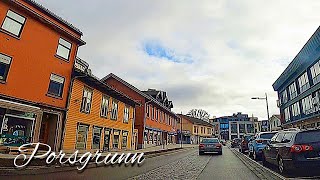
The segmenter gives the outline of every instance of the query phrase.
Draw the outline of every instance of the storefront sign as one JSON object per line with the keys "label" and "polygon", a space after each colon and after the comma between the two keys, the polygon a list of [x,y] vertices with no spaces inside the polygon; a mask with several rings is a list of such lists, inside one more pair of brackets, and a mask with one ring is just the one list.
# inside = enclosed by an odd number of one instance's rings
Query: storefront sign
{"label": "storefront sign", "polygon": [[[21,145],[18,150],[19,150],[20,154],[15,157],[13,163],[16,168],[24,168],[30,164],[33,159],[45,159],[47,166],[57,160],[61,165],[68,164],[72,165],[76,165],[79,171],[83,170],[88,164],[90,162],[94,162],[98,166],[102,164],[106,165],[125,164],[133,164],[137,163],[138,165],[142,164],[145,159],[144,157],[144,153],[137,153],[133,154],[129,153],[124,153],[120,154],[116,153],[113,154],[109,153],[105,156],[102,156],[98,149],[95,153],[87,152],[79,156],[79,151],[77,150],[72,154],[68,157],[62,150],[58,153],[51,151],[51,147],[46,144],[37,142],[39,143],[32,143]],[[48,149],[48,151],[42,153],[38,151],[40,147],[46,147],[42,149]],[[28,150],[32,150],[32,154],[30,155],[25,154]],[[19,165],[18,163],[19,160]],[[130,166],[125,166],[128,167]]]}

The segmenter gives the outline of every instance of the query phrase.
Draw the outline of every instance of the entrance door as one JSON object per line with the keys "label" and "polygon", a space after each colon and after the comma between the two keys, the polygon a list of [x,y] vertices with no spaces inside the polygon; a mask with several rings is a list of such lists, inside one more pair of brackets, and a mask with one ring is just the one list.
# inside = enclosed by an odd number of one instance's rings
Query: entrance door
{"label": "entrance door", "polygon": [[105,129],[104,138],[104,145],[103,150],[105,151],[109,151],[110,145],[110,129]]}
{"label": "entrance door", "polygon": [[49,126],[49,123],[46,121],[42,121],[41,126],[39,138],[39,142],[47,144],[48,140],[49,128],[48,130]]}
{"label": "entrance door", "polygon": [[57,134],[57,125],[59,118],[60,117],[56,114],[46,113],[46,111],[43,115],[41,123],[39,138],[39,142],[46,144],[50,146],[52,151],[56,151],[56,147],[55,147],[57,139],[56,140]]}

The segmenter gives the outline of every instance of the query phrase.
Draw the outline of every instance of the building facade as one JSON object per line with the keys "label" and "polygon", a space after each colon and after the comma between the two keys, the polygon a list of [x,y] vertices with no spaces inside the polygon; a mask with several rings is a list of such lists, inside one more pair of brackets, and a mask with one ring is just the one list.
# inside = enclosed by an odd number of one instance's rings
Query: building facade
{"label": "building facade", "polygon": [[67,111],[67,116],[63,141],[63,150],[67,151],[82,150],[107,151],[128,150],[135,149],[136,145],[136,137],[134,137],[134,118],[135,106],[138,105],[134,100],[107,85],[92,75],[85,73],[78,69],[73,72],[74,78],[72,85],[68,113]]}
{"label": "building facade", "polygon": [[[213,119],[213,123],[219,123],[219,127],[220,137],[221,139],[230,140],[231,137],[234,137],[236,136],[234,135],[240,136],[240,129],[236,128],[237,131],[233,131],[235,130],[233,126],[232,130],[233,130],[232,136],[231,135],[231,131],[230,122],[246,121],[250,122],[250,117],[249,119],[248,114],[243,114],[240,112],[236,113],[232,114],[234,115],[228,116],[224,116]],[[250,125],[249,125],[248,129],[251,131]],[[241,133],[242,131],[242,125],[241,126]],[[245,129],[247,129],[247,126],[245,126]],[[240,124],[244,124],[242,123],[241,123]],[[240,123],[236,123],[238,124]],[[246,122],[245,124],[247,124]],[[247,123],[249,124],[251,123]],[[238,125],[237,126],[238,128]],[[236,133],[238,134],[235,134]]]}
{"label": "building facade", "polygon": [[281,122],[280,118],[281,119],[280,115],[272,115],[270,118],[269,122],[270,126],[270,130],[273,131],[277,131],[282,129],[281,126]]}
{"label": "building facade", "polygon": [[50,11],[34,1],[28,0],[5,0],[0,2],[0,19],[1,23],[0,32],[0,102],[1,135],[0,145],[10,147],[19,145],[30,142],[40,142],[45,143],[51,146],[52,150],[59,150],[61,145],[62,125],[65,117],[72,72],[78,47],[86,43],[81,40],[82,32]]}
{"label": "building facade", "polygon": [[171,109],[173,106],[171,101],[169,101],[166,92],[150,89],[147,91],[141,91],[135,87],[128,83],[122,79],[111,73],[107,76],[102,79],[103,82],[105,82],[111,86],[127,95],[141,104],[141,106],[136,108],[135,121],[135,129],[138,129],[138,148],[143,148],[153,146],[159,146],[168,144],[172,144],[176,143],[177,131],[177,121],[179,118]]}
{"label": "building facade", "polygon": [[318,28],[303,47],[284,71],[274,83],[273,86],[274,90],[277,91],[279,100],[277,105],[280,109],[281,120],[283,128],[289,128],[293,127],[297,128],[320,127],[320,121],[319,115],[320,109],[320,75],[320,64],[319,60],[320,54],[320,29]]}
{"label": "building facade", "polygon": [[[177,127],[179,133],[178,134],[178,141],[180,144],[181,135],[180,133],[182,132],[182,142],[186,144],[197,144],[202,141],[203,138],[213,137],[212,133],[213,131],[213,125],[205,121],[185,115],[179,114],[181,121],[178,122]],[[182,130],[181,132],[180,130],[182,126]],[[182,121],[182,125],[181,123]]]}

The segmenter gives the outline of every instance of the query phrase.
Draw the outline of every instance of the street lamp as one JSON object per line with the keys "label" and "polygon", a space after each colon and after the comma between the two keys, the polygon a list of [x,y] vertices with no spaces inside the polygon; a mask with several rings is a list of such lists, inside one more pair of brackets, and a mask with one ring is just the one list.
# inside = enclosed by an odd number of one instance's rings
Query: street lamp
{"label": "street lamp", "polygon": [[[268,122],[270,118],[269,112],[268,103],[267,93],[265,93],[265,97],[252,97],[251,99],[265,100],[266,100],[266,104],[267,110]],[[270,128],[270,123],[269,125],[269,130]]]}

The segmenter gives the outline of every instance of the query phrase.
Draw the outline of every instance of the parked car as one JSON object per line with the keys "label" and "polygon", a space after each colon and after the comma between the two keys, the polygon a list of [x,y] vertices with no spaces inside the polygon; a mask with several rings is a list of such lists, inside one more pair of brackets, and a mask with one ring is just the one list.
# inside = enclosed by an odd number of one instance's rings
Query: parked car
{"label": "parked car", "polygon": [[226,142],[227,144],[226,140],[223,139],[219,142],[224,146],[226,146]]}
{"label": "parked car", "polygon": [[278,166],[280,173],[285,173],[294,169],[301,168],[320,168],[320,129],[314,129],[312,130],[296,130],[282,131],[277,133],[270,141],[266,146],[263,151],[263,157],[262,155],[263,164],[265,165],[270,163]]}
{"label": "parked car", "polygon": [[202,155],[207,152],[216,152],[220,155],[222,155],[222,144],[220,143],[218,138],[204,138],[199,145],[199,155]]}
{"label": "parked car", "polygon": [[270,140],[277,132],[276,131],[274,132],[261,132],[252,137],[248,144],[249,152],[249,157],[251,157],[255,160],[259,160],[261,158],[262,152],[262,151],[267,144]]}
{"label": "parked car", "polygon": [[231,143],[231,148],[235,148],[240,146],[241,140],[241,138],[236,138],[232,140]]}
{"label": "parked car", "polygon": [[251,139],[252,135],[244,135],[242,138],[242,142],[241,140],[239,151],[243,153],[245,153],[249,150],[248,145],[249,140]]}

